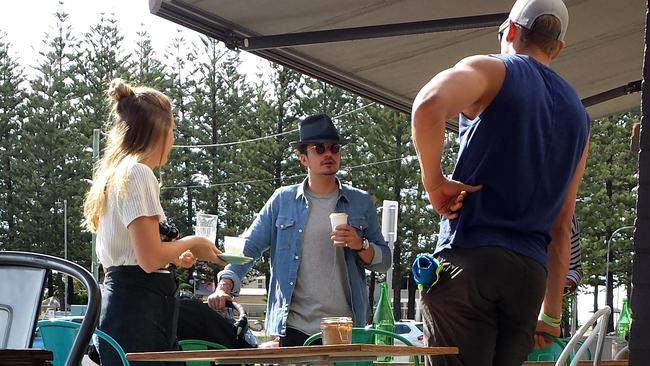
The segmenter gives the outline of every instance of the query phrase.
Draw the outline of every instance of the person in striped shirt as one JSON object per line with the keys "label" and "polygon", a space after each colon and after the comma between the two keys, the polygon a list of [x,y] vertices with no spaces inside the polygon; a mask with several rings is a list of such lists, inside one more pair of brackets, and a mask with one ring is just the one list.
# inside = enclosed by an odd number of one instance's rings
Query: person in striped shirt
{"label": "person in striped shirt", "polygon": [[568,271],[566,281],[564,288],[564,296],[574,293],[580,283],[583,274],[581,262],[582,258],[581,249],[581,240],[579,223],[575,214],[575,212],[572,218],[571,233],[571,244],[569,268]]}

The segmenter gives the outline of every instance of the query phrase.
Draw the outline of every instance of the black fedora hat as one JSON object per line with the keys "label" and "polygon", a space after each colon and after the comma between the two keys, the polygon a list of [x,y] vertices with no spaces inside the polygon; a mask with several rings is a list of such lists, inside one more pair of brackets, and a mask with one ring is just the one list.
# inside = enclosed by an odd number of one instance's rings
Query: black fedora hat
{"label": "black fedora hat", "polygon": [[289,142],[292,147],[296,148],[303,144],[330,143],[334,143],[342,145],[349,143],[349,140],[341,138],[333,123],[331,118],[325,114],[315,114],[307,117],[300,121],[299,130],[299,140],[297,141]]}

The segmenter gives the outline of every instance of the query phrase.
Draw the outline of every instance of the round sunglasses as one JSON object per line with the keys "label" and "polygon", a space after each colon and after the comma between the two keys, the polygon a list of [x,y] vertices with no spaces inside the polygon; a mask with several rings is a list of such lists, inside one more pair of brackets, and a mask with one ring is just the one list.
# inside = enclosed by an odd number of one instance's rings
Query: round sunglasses
{"label": "round sunglasses", "polygon": [[326,144],[319,143],[309,147],[308,148],[307,150],[312,150],[312,149],[318,154],[324,154],[326,150],[327,150],[331,151],[334,155],[340,152],[342,146],[339,144],[330,144],[326,145]]}

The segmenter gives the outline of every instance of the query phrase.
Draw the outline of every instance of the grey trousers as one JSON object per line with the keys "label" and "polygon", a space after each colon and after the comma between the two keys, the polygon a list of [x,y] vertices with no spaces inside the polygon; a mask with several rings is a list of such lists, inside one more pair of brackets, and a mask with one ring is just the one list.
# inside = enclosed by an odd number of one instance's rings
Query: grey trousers
{"label": "grey trousers", "polygon": [[499,247],[479,247],[470,249],[459,248],[443,251],[440,256],[447,262],[438,283],[422,298],[422,315],[424,323],[425,342],[429,346],[459,346],[459,354],[447,356],[430,356],[425,360],[426,365],[439,366],[519,366],[525,361],[533,345],[533,335],[541,302],[544,298],[546,282],[546,271],[542,265],[529,258]]}

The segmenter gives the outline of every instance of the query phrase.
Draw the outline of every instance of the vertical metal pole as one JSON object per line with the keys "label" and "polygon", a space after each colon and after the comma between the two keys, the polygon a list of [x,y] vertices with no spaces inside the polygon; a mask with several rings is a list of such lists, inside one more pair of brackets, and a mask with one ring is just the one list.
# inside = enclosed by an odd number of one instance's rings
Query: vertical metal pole
{"label": "vertical metal pole", "polygon": [[631,304],[632,320],[630,327],[630,340],[629,345],[630,355],[629,366],[640,366],[647,365],[650,358],[650,313],[648,306],[650,299],[650,229],[650,177],[650,137],[648,133],[650,126],[648,122],[650,115],[650,89],[648,85],[650,81],[650,53],[648,49],[650,42],[650,0],[646,0],[646,22],[645,26],[643,76],[641,96],[641,119],[639,151],[639,183],[637,199],[637,217],[635,222],[634,241],[634,255],[633,259]]}
{"label": "vertical metal pole", "polygon": [[[91,257],[91,271],[95,280],[99,281],[99,277],[98,262],[96,254],[96,234],[94,233],[92,234]],[[93,160],[94,164],[99,160],[100,148],[100,137],[101,129],[93,129]]]}
{"label": "vertical metal pole", "polygon": [[632,320],[630,327],[630,338],[629,347],[630,353],[629,366],[640,366],[647,365],[650,358],[650,313],[648,306],[650,299],[650,229],[650,177],[650,137],[648,133],[650,126],[648,122],[650,115],[650,89],[648,85],[650,81],[650,53],[648,49],[650,42],[650,0],[646,0],[646,22],[645,26],[643,76],[641,96],[641,120],[639,148],[639,183],[637,199],[637,217],[635,222],[634,241],[634,255],[633,259],[631,304]]}
{"label": "vertical metal pole", "polygon": [[386,274],[386,282],[388,287],[389,299],[392,304],[394,317],[398,320],[402,318],[401,299],[399,286],[396,288],[393,287],[393,270],[400,254],[395,252],[395,243],[397,239],[398,201],[384,200],[382,207],[382,224],[381,228],[384,238],[388,244],[393,261],[393,265],[391,265]]}

